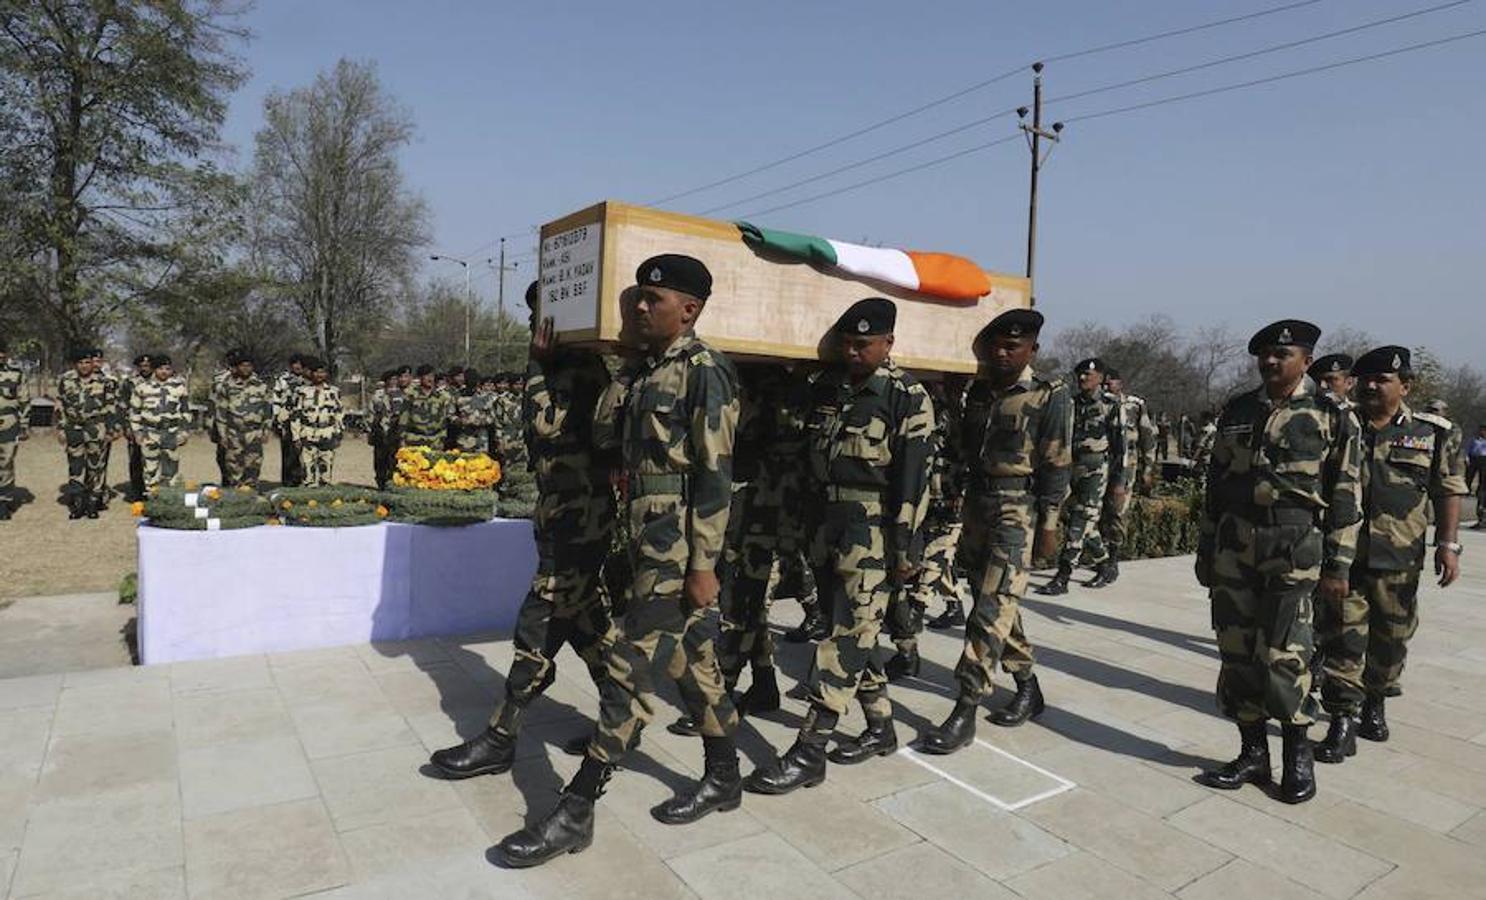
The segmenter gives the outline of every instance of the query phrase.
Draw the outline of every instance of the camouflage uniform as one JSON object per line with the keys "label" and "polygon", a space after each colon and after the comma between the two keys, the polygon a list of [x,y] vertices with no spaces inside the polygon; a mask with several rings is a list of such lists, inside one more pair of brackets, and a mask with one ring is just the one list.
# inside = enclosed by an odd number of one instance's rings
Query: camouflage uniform
{"label": "camouflage uniform", "polygon": [[231,487],[246,486],[256,488],[260,477],[264,442],[273,417],[273,403],[269,387],[254,373],[244,380],[230,373],[215,385],[213,400],[214,423],[225,476],[224,485]]}
{"label": "camouflage uniform", "polygon": [[633,379],[624,393],[617,388],[606,393],[596,424],[596,440],[605,448],[617,433],[626,482],[632,586],[624,621],[624,638],[607,657],[608,674],[600,684],[600,723],[587,753],[602,763],[616,764],[654,716],[651,671],[657,663],[677,682],[689,715],[704,738],[731,738],[737,726],[737,713],[724,687],[716,649],[720,632],[718,608],[694,608],[684,595],[684,577],[689,570],[714,571],[722,554],[729,512],[734,434],[738,417],[737,378],[730,361],[689,332],[678,337],[664,352],[647,358],[630,370]]}
{"label": "camouflage uniform", "polygon": [[1032,675],[1032,653],[1023,631],[1019,607],[1027,586],[1037,526],[1054,527],[1068,493],[1071,474],[1072,400],[1063,381],[1042,379],[1028,366],[1011,386],[1000,391],[984,380],[974,381],[965,400],[962,451],[967,469],[967,492],[960,556],[970,577],[973,606],[965,627],[965,646],[955,671],[960,701],[976,703],[991,690],[996,660],[1020,682]]}
{"label": "camouflage uniform", "polygon": [[608,660],[621,639],[600,589],[600,573],[611,544],[615,516],[614,497],[609,485],[609,456],[594,449],[593,429],[596,407],[611,381],[602,359],[594,352],[563,348],[544,363],[534,359],[528,365],[525,402],[538,495],[533,521],[538,553],[538,569],[518,615],[514,638],[515,657],[506,680],[505,699],[489,721],[493,730],[514,738],[524,711],[555,677],[555,656],[566,642],[586,664],[595,684],[605,684]]}
{"label": "camouflage uniform", "polygon": [[1100,386],[1092,392],[1076,391],[1073,396],[1072,478],[1067,510],[1063,545],[1059,559],[1059,573],[1072,572],[1082,554],[1089,565],[1099,565],[1110,557],[1100,531],[1100,520],[1107,493],[1113,488],[1125,486],[1127,479],[1124,416],[1118,399]]}
{"label": "camouflage uniform", "polygon": [[1146,400],[1129,394],[1118,397],[1122,406],[1124,432],[1124,454],[1122,467],[1131,490],[1120,493],[1117,500],[1114,492],[1107,492],[1100,520],[1100,530],[1111,557],[1116,560],[1120,559],[1126,536],[1126,519],[1134,488],[1147,475],[1153,476],[1156,469],[1157,432],[1149,416]]}
{"label": "camouflage uniform", "polygon": [[213,373],[209,395],[210,413],[208,431],[210,439],[215,447],[215,460],[219,470],[220,484],[227,485],[233,482],[229,470],[226,447],[222,436],[216,408],[222,385],[232,376],[231,368],[223,368]]}
{"label": "camouflage uniform", "polygon": [[129,429],[142,455],[144,485],[148,491],[163,485],[176,485],[179,480],[180,447],[184,445],[191,419],[186,385],[180,378],[172,377],[164,381],[152,377],[136,383],[132,389],[128,410]]}
{"label": "camouflage uniform", "polygon": [[105,498],[108,457],[106,451],[112,438],[120,433],[122,426],[122,412],[118,400],[118,382],[97,373],[83,377],[73,370],[63,374],[58,383],[59,423],[65,437],[69,479],[65,489],[67,496],[79,502],[101,504]]}
{"label": "camouflage uniform", "polygon": [[513,472],[528,468],[530,464],[525,436],[525,427],[522,403],[507,392],[495,395],[496,401],[492,416],[493,431],[502,465]]}
{"label": "camouflage uniform", "polygon": [[1205,479],[1211,464],[1213,451],[1217,436],[1218,430],[1215,422],[1207,422],[1202,427],[1193,451],[1196,471]]}
{"label": "camouflage uniform", "polygon": [[474,393],[458,397],[454,406],[457,429],[454,449],[468,453],[489,453],[491,449],[489,444],[490,426],[494,423],[498,397],[493,393]]}
{"label": "camouflage uniform", "polygon": [[800,733],[801,742],[824,743],[854,698],[860,702],[870,724],[892,718],[877,643],[892,590],[898,587],[896,569],[923,563],[923,524],[927,511],[934,410],[926,389],[890,361],[857,385],[844,370],[827,372],[814,383],[807,423],[810,446],[810,472],[823,512],[811,553],[817,581],[829,612],[831,633],[817,645],[814,676],[808,692],[812,708]]}
{"label": "camouflage uniform", "polygon": [[1315,391],[1314,383],[1303,377],[1290,397],[1272,402],[1261,387],[1231,399],[1218,416],[1196,566],[1209,586],[1213,621],[1222,660],[1216,693],[1221,713],[1245,726],[1275,718],[1283,725],[1306,726],[1312,721],[1309,662],[1313,648],[1312,598],[1320,577],[1347,578],[1356,550],[1360,519],[1359,428],[1355,417]]}
{"label": "camouflage uniform", "polygon": [[28,434],[27,412],[29,408],[30,396],[23,373],[8,362],[0,365],[0,513],[6,518],[17,504],[15,496],[15,460],[18,441]]}
{"label": "camouflage uniform", "polygon": [[1391,422],[1377,430],[1368,421],[1361,424],[1362,465],[1361,470],[1363,520],[1350,576],[1350,592],[1337,608],[1323,603],[1317,610],[1317,629],[1323,660],[1322,704],[1330,713],[1356,716],[1366,697],[1380,697],[1396,686],[1403,671],[1408,642],[1418,625],[1417,590],[1426,555],[1426,532],[1430,519],[1429,501],[1467,494],[1463,474],[1460,431],[1446,418],[1412,410],[1405,404]]}
{"label": "camouflage uniform", "polygon": [[[145,487],[143,453],[134,435],[129,434],[127,447],[129,482],[130,486],[129,499],[136,500],[143,498]],[[148,380],[148,376],[141,376],[136,371],[119,380],[120,392],[119,401],[121,410],[127,413],[129,409],[133,392],[141,384]]]}
{"label": "camouflage uniform", "polygon": [[299,448],[295,446],[291,428],[294,398],[298,388],[307,383],[306,379],[288,370],[279,375],[275,381],[272,395],[274,428],[280,438],[281,466],[281,483],[285,486],[295,486],[303,483],[305,477]]}
{"label": "camouflage uniform", "polygon": [[319,385],[307,382],[298,386],[294,392],[290,429],[292,439],[301,450],[305,486],[325,486],[330,484],[336,449],[340,443],[343,432],[343,411],[338,387],[327,383]]}
{"label": "camouflage uniform", "polygon": [[438,388],[426,389],[419,383],[415,383],[408,388],[398,422],[402,446],[421,446],[442,449],[451,410],[449,394]]}

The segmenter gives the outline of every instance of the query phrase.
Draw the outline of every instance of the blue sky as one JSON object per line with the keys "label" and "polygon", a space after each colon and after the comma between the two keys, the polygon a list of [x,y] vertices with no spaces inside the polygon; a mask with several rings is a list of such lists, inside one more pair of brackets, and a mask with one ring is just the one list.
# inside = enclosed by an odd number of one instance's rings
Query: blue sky
{"label": "blue sky", "polygon": [[[436,251],[485,258],[503,233],[513,255],[535,246],[531,227],[608,197],[645,204],[787,155],[1036,59],[1286,4],[1286,0],[1045,0],[1038,2],[649,2],[480,3],[391,0],[261,0],[246,20],[257,36],[243,52],[254,74],[233,100],[226,135],[246,160],[268,91],[302,86],[341,57],[375,61],[386,89],[413,113],[419,135],[402,160],[411,185],[430,203]],[[1326,328],[1349,324],[1392,342],[1436,347],[1450,361],[1482,364],[1486,324],[1486,36],[1309,77],[1070,125],[1043,172],[1037,294],[1053,326],[1087,320],[1118,324],[1162,312],[1188,327],[1225,321],[1243,332],[1280,316],[1310,317]],[[988,268],[1020,272],[1025,252],[1027,151],[1013,142],[930,169],[763,216],[759,223],[841,239],[967,254]],[[1047,98],[1261,48],[1434,5],[1444,0],[1322,0],[1288,12],[1141,46],[1047,65]],[[1047,107],[1052,119],[1248,80],[1484,28],[1486,2],[1474,2],[1408,21],[1208,70]],[[1004,110],[1030,99],[1030,72],[823,152],[666,206],[692,213],[740,200]],[[784,193],[711,213],[730,219],[860,181],[1014,133],[1016,118],[1007,115],[954,137]],[[507,282],[508,300],[530,279],[530,256]],[[488,272],[475,285],[489,303],[495,280]]]}

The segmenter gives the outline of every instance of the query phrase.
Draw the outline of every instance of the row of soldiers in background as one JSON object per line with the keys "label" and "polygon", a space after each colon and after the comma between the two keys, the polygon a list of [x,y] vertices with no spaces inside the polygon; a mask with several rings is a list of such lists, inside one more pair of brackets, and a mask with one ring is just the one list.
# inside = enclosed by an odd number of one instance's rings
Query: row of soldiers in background
{"label": "row of soldiers in background", "polygon": [[426,363],[414,370],[407,366],[384,371],[369,403],[368,440],[373,448],[377,487],[385,489],[394,474],[397,449],[414,446],[491,455],[509,469],[523,469],[528,465],[521,398],[522,375],[512,372],[479,375],[475,370],[457,366],[442,374]]}

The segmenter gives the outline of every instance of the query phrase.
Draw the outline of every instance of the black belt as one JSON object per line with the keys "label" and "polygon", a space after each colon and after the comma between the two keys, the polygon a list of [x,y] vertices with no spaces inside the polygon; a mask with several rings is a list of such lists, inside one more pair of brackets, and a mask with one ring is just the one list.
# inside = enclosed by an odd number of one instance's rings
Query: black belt
{"label": "black belt", "polygon": [[972,490],[987,492],[994,491],[1026,490],[1031,488],[1033,484],[1033,478],[1030,474],[1023,476],[976,476],[971,479]]}
{"label": "black belt", "polygon": [[656,474],[632,474],[627,477],[627,496],[632,499],[653,495],[674,495],[683,496],[687,494],[688,476],[680,473],[660,473]]}

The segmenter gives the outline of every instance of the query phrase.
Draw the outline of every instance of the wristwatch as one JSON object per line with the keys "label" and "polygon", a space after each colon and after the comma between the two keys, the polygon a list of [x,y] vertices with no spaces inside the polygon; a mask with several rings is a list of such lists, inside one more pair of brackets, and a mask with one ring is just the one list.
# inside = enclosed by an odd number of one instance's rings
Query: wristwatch
{"label": "wristwatch", "polygon": [[1433,546],[1448,550],[1458,556],[1462,555],[1463,545],[1457,542],[1446,542],[1436,541]]}

